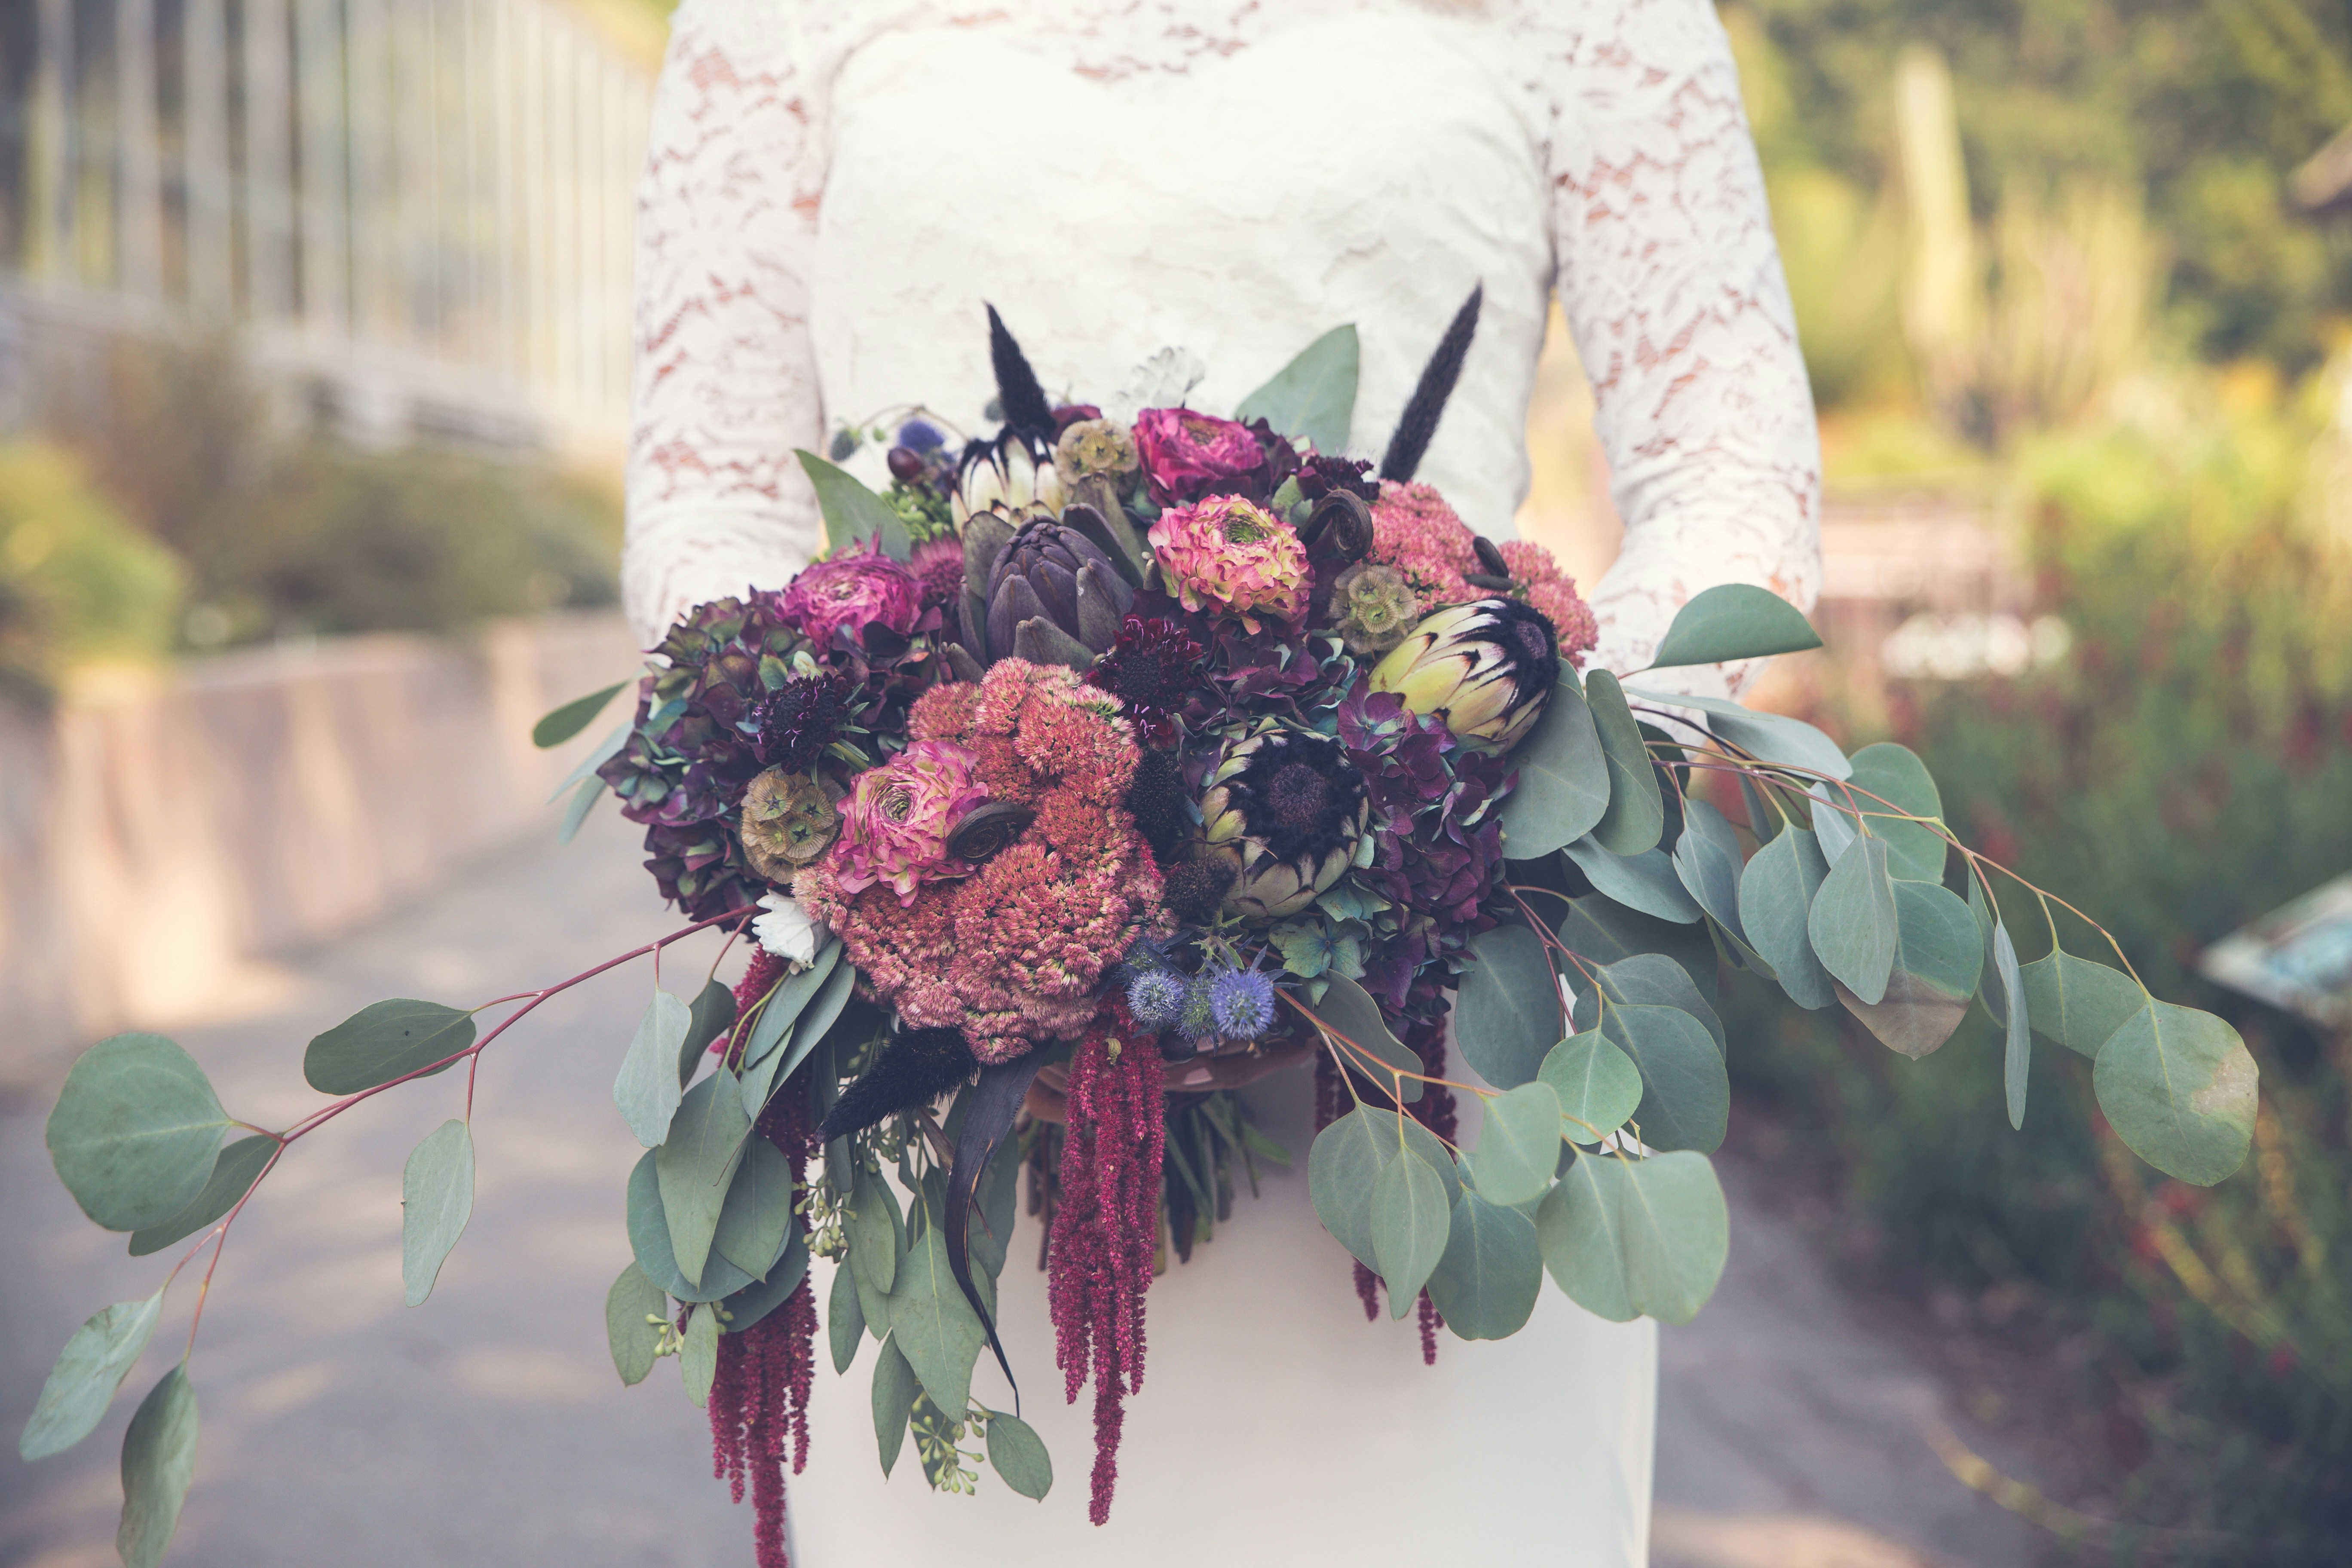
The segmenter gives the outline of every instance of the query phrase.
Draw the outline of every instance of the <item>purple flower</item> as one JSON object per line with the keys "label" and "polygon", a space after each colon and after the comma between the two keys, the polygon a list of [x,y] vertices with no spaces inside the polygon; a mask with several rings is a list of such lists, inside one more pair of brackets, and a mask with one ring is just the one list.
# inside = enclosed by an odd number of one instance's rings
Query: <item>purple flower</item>
{"label": "purple flower", "polygon": [[796,622],[819,647],[830,647],[835,631],[844,626],[859,635],[867,625],[879,624],[901,637],[912,633],[922,614],[921,584],[912,571],[881,552],[878,540],[864,550],[845,552],[805,568],[783,591],[781,613]]}
{"label": "purple flower", "polygon": [[1255,970],[1228,970],[1213,976],[1209,982],[1209,1005],[1220,1037],[1234,1039],[1255,1039],[1265,1034],[1274,1023],[1275,992],[1271,977]]}
{"label": "purple flower", "polygon": [[1127,988],[1128,1007],[1139,1026],[1151,1030],[1164,1029],[1175,1025],[1183,1009],[1187,988],[1184,976],[1165,969],[1149,969],[1136,975]]}
{"label": "purple flower", "polygon": [[1145,409],[1136,418],[1135,441],[1153,500],[1163,506],[1192,500],[1225,488],[1220,483],[1251,476],[1264,465],[1265,456],[1256,437],[1246,426],[1182,408]]}

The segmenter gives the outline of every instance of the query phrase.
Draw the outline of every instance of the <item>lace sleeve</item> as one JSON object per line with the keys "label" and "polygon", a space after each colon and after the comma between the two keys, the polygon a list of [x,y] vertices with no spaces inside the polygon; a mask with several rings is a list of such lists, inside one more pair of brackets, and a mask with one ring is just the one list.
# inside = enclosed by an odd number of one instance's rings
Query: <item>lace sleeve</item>
{"label": "lace sleeve", "polygon": [[[1643,665],[1677,609],[1700,589],[1733,580],[1761,584],[1809,610],[1819,590],[1820,456],[1808,383],[1727,40],[1706,0],[1619,0],[1583,7],[1531,0],[1520,24],[1526,57],[1541,74],[1538,98],[1550,114],[1549,157],[1559,294],[1594,389],[1596,429],[1611,464],[1614,502],[1626,529],[1621,555],[1591,596],[1601,633],[1596,663],[1621,670]],[[1700,694],[1738,689],[1757,664],[1660,679]]]}
{"label": "lace sleeve", "polygon": [[820,538],[815,502],[792,453],[817,445],[823,416],[807,321],[807,283],[822,174],[809,153],[808,115],[791,61],[790,25],[772,0],[686,0],[677,10],[654,110],[647,166],[640,187],[635,283],[635,359],[623,574],[625,608],[642,644],[650,647],[686,607],[752,586],[777,586],[807,559]]}

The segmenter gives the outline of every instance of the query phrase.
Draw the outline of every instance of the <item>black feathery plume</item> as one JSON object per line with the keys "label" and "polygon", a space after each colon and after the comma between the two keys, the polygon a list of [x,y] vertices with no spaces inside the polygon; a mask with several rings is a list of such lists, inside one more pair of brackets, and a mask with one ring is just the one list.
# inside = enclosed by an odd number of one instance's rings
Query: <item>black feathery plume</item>
{"label": "black feathery plume", "polygon": [[992,362],[998,386],[999,399],[1007,433],[1030,437],[1050,444],[1058,434],[1052,406],[1026,357],[992,305],[988,305]]}
{"label": "black feathery plume", "polygon": [[952,1153],[943,1232],[952,1275],[983,1327],[988,1343],[1014,1394],[1017,1418],[1020,1405],[1017,1384],[988,1310],[972,1282],[969,1259],[971,1215],[977,1184],[1012,1130],[1042,1062],[1034,1049],[1021,1058],[982,1068],[975,1086],[958,1098],[964,1115]]}
{"label": "black feathery plume", "polygon": [[971,1075],[980,1065],[960,1029],[934,1027],[906,1031],[887,1042],[872,1066],[845,1090],[819,1128],[821,1140],[826,1142],[871,1127],[891,1114],[926,1103]]}
{"label": "black feathery plume", "polygon": [[1483,297],[1483,283],[1476,286],[1455,315],[1423,372],[1404,410],[1380,468],[1381,478],[1401,483],[1409,482],[1424,457],[1446,403],[1457,381],[1475,334]]}
{"label": "black feathery plume", "polygon": [[1175,752],[1152,750],[1144,752],[1123,801],[1160,868],[1172,866],[1177,852],[1191,833],[1192,825],[1184,810],[1186,798],[1180,759]]}

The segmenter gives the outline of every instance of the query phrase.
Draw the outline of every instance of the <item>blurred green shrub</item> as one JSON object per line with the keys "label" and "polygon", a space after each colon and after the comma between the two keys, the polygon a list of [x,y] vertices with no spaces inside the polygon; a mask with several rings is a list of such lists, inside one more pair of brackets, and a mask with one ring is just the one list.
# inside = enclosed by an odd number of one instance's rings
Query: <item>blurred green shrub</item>
{"label": "blurred green shrub", "polygon": [[[2225,1536],[2151,1534],[2116,1560],[2230,1563],[2341,1562],[2352,1557],[2352,1043],[2204,985],[2191,967],[2204,944],[2352,865],[2352,569],[2311,485],[2330,447],[2313,409],[2233,419],[2210,408],[2203,431],[2042,438],[2020,449],[2042,608],[2065,616],[2074,644],[2063,663],[2014,680],[1909,689],[1896,705],[1896,735],[1921,752],[1942,785],[1948,819],[1969,842],[2106,921],[2152,987],[2232,1017],[2263,1067],[2263,1107],[2249,1166],[2208,1193],[2167,1182],[2132,1163],[2096,1118],[2086,1061],[2038,1039],[2024,1134],[2001,1132],[2000,1040],[1981,1016],[1924,1063],[1901,1062],[1837,1016],[1789,1014],[1744,984],[1727,1002],[1748,1026],[1733,1068],[1753,1092],[1786,1102],[1837,1164],[1858,1229],[1879,1253],[1969,1287],[2024,1295],[2063,1331],[2084,1336],[2109,1406],[2084,1414],[2084,1451],[2103,1454],[2115,1513],[2138,1523]],[[2034,900],[2003,894],[2009,923],[2029,960],[2050,940]],[[2091,932],[2067,926],[2070,951],[2103,953]]]}
{"label": "blurred green shrub", "polygon": [[182,566],[89,483],[70,454],[46,443],[19,441],[0,445],[0,687],[37,700],[48,698],[64,671],[76,664],[154,657],[169,649],[173,637],[182,587]]}
{"label": "blurred green shrub", "polygon": [[392,450],[362,449],[335,437],[330,413],[271,398],[247,374],[231,343],[216,340],[182,344],[120,343],[89,384],[55,395],[47,422],[87,457],[89,471],[187,566],[186,645],[206,648],[278,637],[402,629],[448,632],[495,615],[614,602],[621,517],[617,484],[555,468],[530,457],[421,446]]}

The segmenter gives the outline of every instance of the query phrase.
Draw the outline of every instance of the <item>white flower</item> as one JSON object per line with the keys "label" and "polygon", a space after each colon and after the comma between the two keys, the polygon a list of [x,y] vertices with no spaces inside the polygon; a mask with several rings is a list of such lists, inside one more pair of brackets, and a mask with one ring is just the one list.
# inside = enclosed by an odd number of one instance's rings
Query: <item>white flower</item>
{"label": "white flower", "polygon": [[752,920],[752,932],[765,952],[787,961],[796,969],[811,963],[828,931],[802,903],[786,892],[770,892],[761,900],[761,907],[770,911]]}
{"label": "white flower", "polygon": [[1118,393],[1102,406],[1106,416],[1122,426],[1130,426],[1142,408],[1178,406],[1205,377],[1206,367],[1198,357],[1181,347],[1164,348],[1136,367]]}

